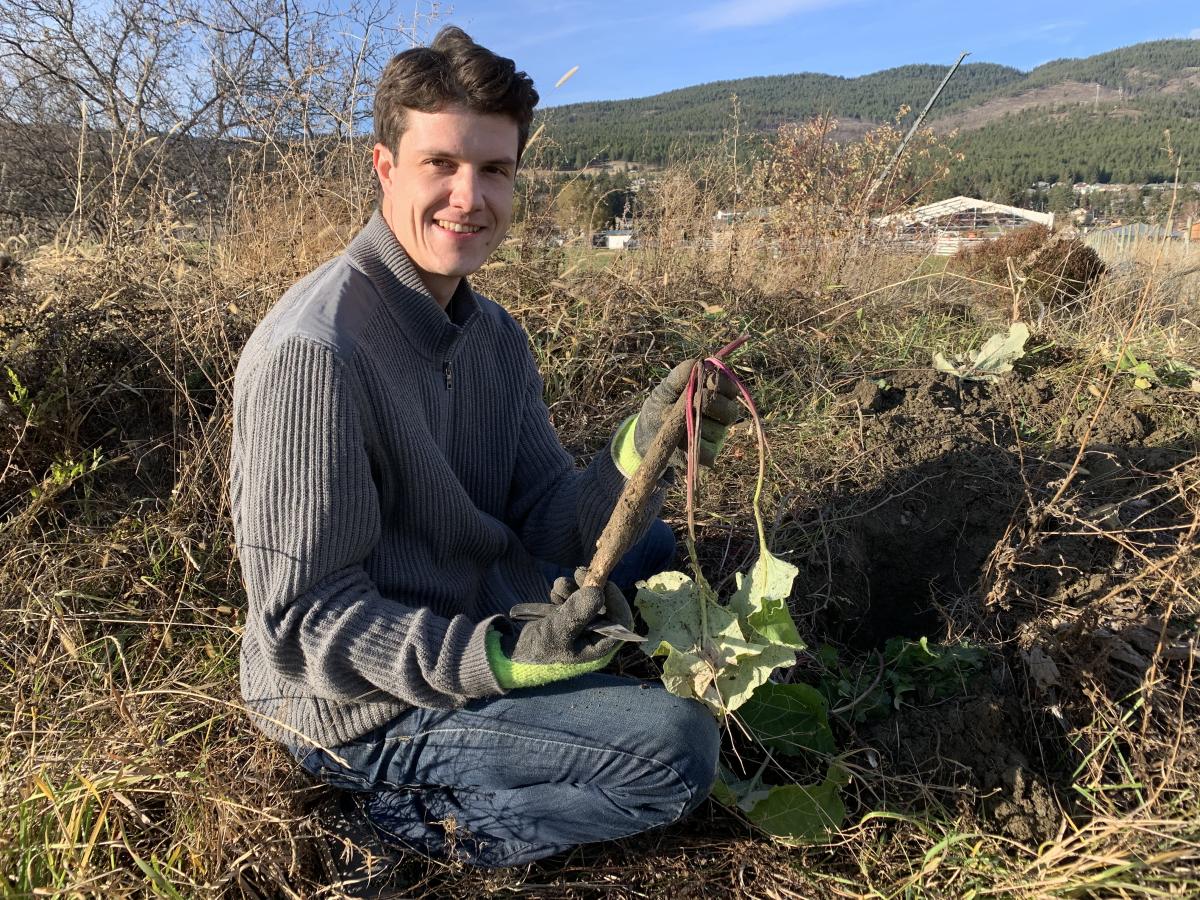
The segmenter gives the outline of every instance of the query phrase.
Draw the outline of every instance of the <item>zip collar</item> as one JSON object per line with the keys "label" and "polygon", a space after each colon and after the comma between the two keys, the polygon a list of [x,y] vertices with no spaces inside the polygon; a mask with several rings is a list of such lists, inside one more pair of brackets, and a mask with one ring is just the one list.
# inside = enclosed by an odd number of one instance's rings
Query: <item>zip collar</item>
{"label": "zip collar", "polygon": [[350,261],[372,282],[383,298],[385,307],[397,319],[416,350],[427,356],[436,357],[444,354],[472,322],[480,311],[479,304],[466,278],[462,278],[445,311],[432,297],[406,252],[401,246],[380,212],[376,210],[369,222],[350,244],[345,252]]}

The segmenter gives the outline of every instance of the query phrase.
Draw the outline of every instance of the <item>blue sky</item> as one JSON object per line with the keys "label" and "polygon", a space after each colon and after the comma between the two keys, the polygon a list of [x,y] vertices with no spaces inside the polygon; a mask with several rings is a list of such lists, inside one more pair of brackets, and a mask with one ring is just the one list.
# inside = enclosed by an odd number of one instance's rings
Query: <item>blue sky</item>
{"label": "blue sky", "polygon": [[[1086,56],[1138,42],[1167,38],[1200,37],[1200,3],[1170,0],[1142,3],[1131,0],[1077,0],[1073,2],[1018,0],[724,0],[609,2],[601,0],[510,0],[461,0],[441,4],[441,23],[456,23],[481,43],[513,59],[534,78],[545,106],[579,101],[638,97],[713,80],[808,71],[853,77],[912,62],[950,64],[962,50],[972,51],[967,62],[996,62],[1027,70],[1055,58]],[[573,65],[580,69],[561,89],[552,86]]]}

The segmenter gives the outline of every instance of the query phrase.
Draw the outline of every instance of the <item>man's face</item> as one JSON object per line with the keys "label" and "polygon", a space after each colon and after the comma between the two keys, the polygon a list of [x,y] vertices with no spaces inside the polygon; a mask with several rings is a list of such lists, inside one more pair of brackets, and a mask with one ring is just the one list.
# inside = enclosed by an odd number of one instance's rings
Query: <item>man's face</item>
{"label": "man's face", "polygon": [[374,147],[373,162],[382,187],[381,212],[434,297],[445,307],[462,277],[477,271],[503,238],[511,222],[517,157],[518,127],[515,121],[503,115],[479,114],[452,106],[436,113],[406,110],[406,126],[395,155],[382,143]]}

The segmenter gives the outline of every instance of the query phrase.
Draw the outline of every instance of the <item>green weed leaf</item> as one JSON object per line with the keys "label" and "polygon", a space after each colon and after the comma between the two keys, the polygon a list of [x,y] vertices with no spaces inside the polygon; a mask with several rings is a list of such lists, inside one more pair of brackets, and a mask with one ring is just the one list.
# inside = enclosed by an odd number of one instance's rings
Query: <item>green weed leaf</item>
{"label": "green weed leaf", "polygon": [[757,801],[746,813],[748,819],[757,827],[781,843],[792,845],[803,845],[823,840],[845,820],[845,807],[840,795],[841,778],[833,776],[838,767],[834,767],[824,782],[814,785],[784,785],[771,788],[765,797]]}

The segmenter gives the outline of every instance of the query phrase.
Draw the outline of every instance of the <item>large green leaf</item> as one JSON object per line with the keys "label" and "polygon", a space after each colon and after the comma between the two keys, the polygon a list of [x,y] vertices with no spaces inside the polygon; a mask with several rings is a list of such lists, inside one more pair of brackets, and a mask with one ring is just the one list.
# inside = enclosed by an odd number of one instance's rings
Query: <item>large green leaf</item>
{"label": "large green leaf", "polygon": [[816,688],[803,683],[785,684],[767,683],[755,690],[749,701],[740,708],[739,715],[750,732],[767,748],[782,753],[796,755],[804,751],[831,754],[835,752],[834,738],[828,720],[827,703],[824,697]]}
{"label": "large green leaf", "polygon": [[787,602],[798,570],[795,566],[770,554],[764,547],[748,575],[736,574],[737,589],[730,599],[730,608],[768,643],[779,644],[801,650],[804,646],[790,613]]}
{"label": "large green leaf", "polygon": [[791,845],[803,845],[823,840],[845,820],[845,807],[840,795],[841,780],[834,777],[830,776],[823,783],[815,785],[784,785],[771,788],[766,797],[758,800],[746,813],[748,819],[760,829],[780,842]]}

